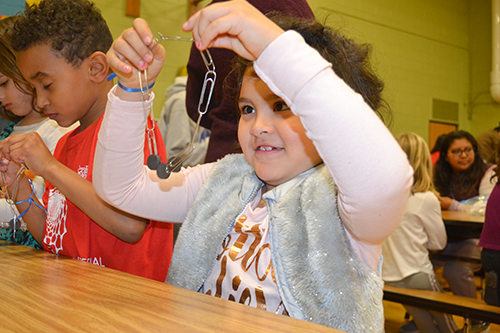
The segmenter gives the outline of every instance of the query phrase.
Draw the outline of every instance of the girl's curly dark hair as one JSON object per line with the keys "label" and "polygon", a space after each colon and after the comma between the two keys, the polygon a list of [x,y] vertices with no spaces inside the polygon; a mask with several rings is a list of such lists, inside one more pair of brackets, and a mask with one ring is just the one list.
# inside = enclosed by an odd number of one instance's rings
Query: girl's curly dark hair
{"label": "girl's curly dark hair", "polygon": [[[355,91],[361,95],[369,106],[388,124],[392,121],[390,108],[381,95],[384,85],[383,81],[377,77],[369,62],[369,58],[372,48],[370,44],[358,44],[344,36],[339,32],[315,20],[292,17],[279,12],[273,12],[266,15],[284,30],[293,30],[298,32],[305,40],[307,44],[318,51],[322,57],[332,64],[333,71]],[[225,82],[225,89],[230,89],[233,100],[237,101],[244,73],[247,67],[252,66],[252,62],[237,56],[233,69],[236,73],[236,82]],[[228,87],[236,87],[232,89]]]}
{"label": "girl's curly dark hair", "polygon": [[[479,155],[477,140],[468,132],[460,130],[447,134],[442,143],[440,150],[440,155],[434,170],[434,183],[440,195],[445,196],[452,197],[452,193],[458,194],[462,197],[467,198],[469,194],[479,187],[481,181],[488,167]],[[473,164],[466,170],[457,175],[456,176],[447,160],[447,157],[449,148],[455,140],[464,138],[472,144],[475,156]]]}
{"label": "girl's curly dark hair", "polygon": [[12,47],[16,52],[23,51],[33,46],[48,43],[52,49],[74,66],[77,67],[94,52],[99,51],[106,53],[111,46],[113,39],[110,31],[98,8],[91,2],[87,0],[44,0],[37,5],[33,5],[26,9],[14,26],[12,33]]}

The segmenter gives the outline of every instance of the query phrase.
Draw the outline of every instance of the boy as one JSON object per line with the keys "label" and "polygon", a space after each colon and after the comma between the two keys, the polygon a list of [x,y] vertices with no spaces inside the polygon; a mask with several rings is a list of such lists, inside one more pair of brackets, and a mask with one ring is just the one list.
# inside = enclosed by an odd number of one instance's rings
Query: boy
{"label": "boy", "polygon": [[[38,107],[62,126],[67,127],[79,121],[81,125],[60,140],[52,156],[36,133],[12,136],[0,143],[5,162],[8,166],[7,184],[19,211],[24,213],[23,218],[34,237],[47,251],[161,281],[165,281],[172,250],[172,226],[168,224],[145,220],[120,211],[106,204],[95,194],[92,184],[93,162],[97,135],[107,101],[107,94],[113,83],[106,81],[109,70],[105,55],[114,40],[99,10],[89,0],[46,0],[26,10],[14,27],[13,47],[18,53],[18,65],[23,75],[35,89]],[[32,190],[26,176],[16,177],[20,164],[24,164],[34,173],[46,179],[47,183],[43,200],[47,211],[38,206],[36,198],[30,196]],[[164,147],[160,147],[160,154],[165,159]],[[159,144],[163,139],[156,139]],[[158,130],[155,135],[160,138]]]}

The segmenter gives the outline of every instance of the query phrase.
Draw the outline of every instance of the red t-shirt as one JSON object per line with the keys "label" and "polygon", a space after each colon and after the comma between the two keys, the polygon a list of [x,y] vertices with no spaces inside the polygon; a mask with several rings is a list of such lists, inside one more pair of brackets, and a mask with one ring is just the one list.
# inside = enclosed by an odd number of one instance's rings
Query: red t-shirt
{"label": "red t-shirt", "polygon": [[[165,281],[172,253],[173,239],[173,224],[151,221],[140,240],[133,244],[122,241],[99,226],[47,181],[43,200],[48,212],[44,231],[43,246],[45,250],[95,264],[120,270],[129,273],[160,281]],[[77,132],[78,128],[62,137],[55,148],[54,155],[57,160],[92,183],[92,175],[94,156],[98,133],[103,117],[81,133]],[[163,140],[157,126],[155,126],[156,141],[158,145],[159,154],[165,162],[166,156]],[[145,151],[145,161],[149,153],[149,149],[146,142]]]}

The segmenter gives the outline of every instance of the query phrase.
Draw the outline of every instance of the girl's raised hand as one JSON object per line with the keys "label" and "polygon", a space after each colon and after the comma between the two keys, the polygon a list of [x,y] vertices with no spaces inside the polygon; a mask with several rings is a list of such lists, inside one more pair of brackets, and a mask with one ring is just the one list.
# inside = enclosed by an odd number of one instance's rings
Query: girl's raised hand
{"label": "girl's raised hand", "polygon": [[161,45],[157,45],[152,33],[146,21],[140,18],[134,20],[133,27],[126,30],[115,40],[107,54],[108,63],[116,75],[121,84],[126,87],[136,89],[140,87],[138,72],[147,68],[148,84],[151,85],[156,79],[162,68],[165,57],[165,48]]}
{"label": "girl's raised hand", "polygon": [[202,50],[213,47],[230,49],[239,55],[249,60],[253,61],[257,59],[265,48],[280,35],[281,35],[284,31],[253,6],[246,1],[242,0],[234,0],[210,5],[193,15],[183,26],[184,31],[192,31],[195,42],[198,49]]}

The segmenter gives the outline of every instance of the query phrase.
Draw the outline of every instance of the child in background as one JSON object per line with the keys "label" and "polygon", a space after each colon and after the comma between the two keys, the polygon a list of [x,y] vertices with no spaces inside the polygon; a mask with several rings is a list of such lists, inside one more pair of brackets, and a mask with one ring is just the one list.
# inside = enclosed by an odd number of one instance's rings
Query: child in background
{"label": "child in background", "polygon": [[[139,218],[118,210],[100,200],[92,187],[93,161],[98,132],[107,101],[107,94],[112,85],[107,79],[109,69],[105,53],[112,45],[112,37],[105,21],[94,4],[86,0],[45,0],[31,7],[19,18],[14,27],[12,44],[18,55],[18,65],[23,75],[36,90],[37,106],[62,126],[70,126],[79,120],[79,127],[61,138],[52,156],[38,136],[30,133],[10,136],[0,143],[4,158],[3,163],[9,191],[16,185],[16,175],[22,162],[33,172],[46,179],[47,183],[43,199],[48,213],[34,205],[29,206],[25,199],[30,198],[31,188],[25,176],[20,179],[16,200],[19,211],[26,211],[24,219],[34,237],[48,251],[157,280],[165,281],[172,250],[172,224],[164,224]],[[140,162],[143,163],[149,149],[141,152]],[[159,140],[160,155],[165,158],[164,148]],[[146,134],[143,127],[143,141]]]}
{"label": "child in background", "polygon": [[[446,245],[447,238],[445,227],[442,220],[440,204],[432,181],[432,164],[428,147],[423,138],[413,133],[406,133],[395,137],[406,154],[414,172],[414,181],[409,199],[401,222],[397,229],[384,241],[382,249],[384,258],[382,275],[386,284],[397,287],[438,291],[443,292],[435,277],[433,267],[429,257],[429,250],[442,250]],[[428,333],[437,332],[455,332],[457,328],[451,316],[411,306],[404,306],[412,317],[419,331]]]}
{"label": "child in background", "polygon": [[[241,115],[238,136],[244,155],[229,155],[217,162],[184,169],[163,181],[138,162],[140,148],[143,144],[141,128],[145,126],[140,93],[132,93],[122,89],[139,87],[137,68],[147,69],[149,78],[154,82],[163,65],[165,51],[161,44],[150,51],[155,42],[145,20],[135,19],[133,28],[123,32],[107,55],[121,85],[111,91],[96,150],[94,185],[100,196],[114,205],[137,215],[165,221],[183,222],[175,247],[167,282],[188,289],[350,332],[383,332],[384,324],[382,301],[383,282],[380,277],[382,241],[396,228],[403,214],[411,184],[411,169],[405,156],[386,127],[373,110],[380,106],[381,83],[367,67],[367,50],[315,21],[284,20],[292,30],[286,32],[245,1],[229,1],[207,7],[193,16],[182,27],[192,33],[200,51],[210,47],[227,47],[250,61],[243,64],[238,104]],[[328,63],[314,48],[334,63]],[[340,77],[352,84],[351,89]],[[314,47],[307,46],[303,37]]]}
{"label": "child in background", "polygon": [[[0,20],[0,101],[2,105],[0,112],[0,117],[10,120],[10,123],[5,130],[0,133],[0,141],[12,134],[34,132],[38,133],[52,154],[58,141],[65,134],[71,129],[67,128],[61,128],[55,121],[50,119],[34,108],[33,93],[29,84],[23,77],[16,65],[16,56],[11,47],[11,42],[7,35],[7,30],[11,29],[17,17],[13,16]],[[37,248],[41,248],[40,246],[28,231],[17,230],[13,240],[14,232],[10,229],[0,229],[0,239],[8,240],[12,240],[20,244],[31,246]],[[10,205],[6,200],[0,200],[0,221],[11,221],[15,216],[19,217],[19,213],[15,207]],[[34,176],[30,175],[35,191],[36,198],[41,199],[44,192],[44,179],[38,176]]]}

